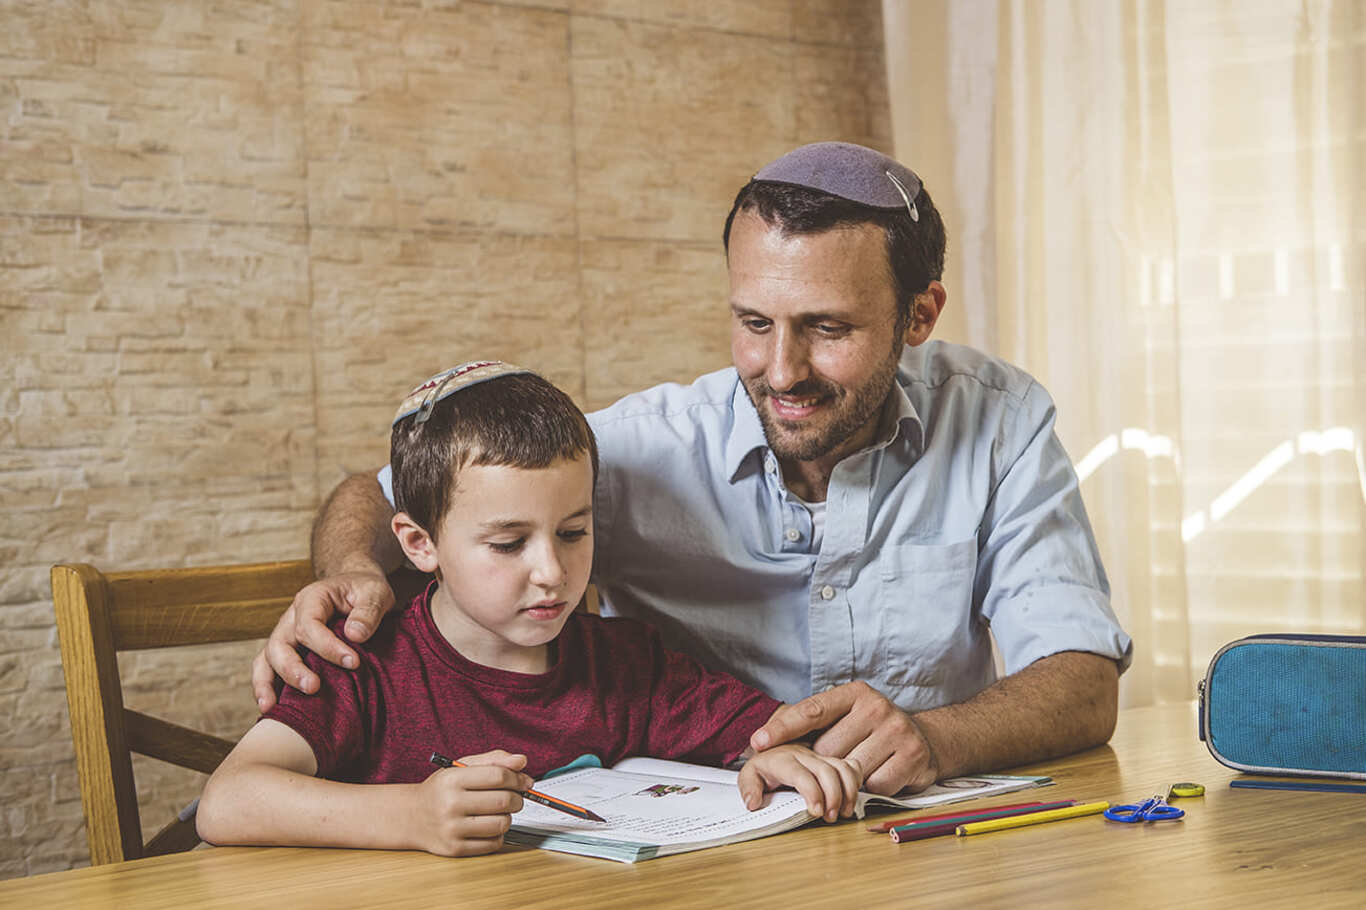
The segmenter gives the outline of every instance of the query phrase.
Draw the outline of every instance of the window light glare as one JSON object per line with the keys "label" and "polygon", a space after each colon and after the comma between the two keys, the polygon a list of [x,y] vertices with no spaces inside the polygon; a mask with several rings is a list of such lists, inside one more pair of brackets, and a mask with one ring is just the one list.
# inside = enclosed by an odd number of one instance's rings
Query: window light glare
{"label": "window light glare", "polygon": [[1181,527],[1182,538],[1183,542],[1189,542],[1206,530],[1207,522],[1205,511],[1201,510],[1183,519]]}
{"label": "window light glare", "polygon": [[1295,452],[1293,444],[1288,440],[1276,447],[1233,484],[1223,493],[1214,499],[1210,506],[1210,516],[1212,520],[1219,521],[1255,490],[1266,482],[1270,477],[1293,459]]}
{"label": "window light glare", "polygon": [[1119,449],[1119,438],[1114,434],[1110,434],[1088,452],[1078,463],[1076,469],[1079,481],[1084,481],[1102,465],[1117,453]]}
{"label": "window light glare", "polygon": [[1296,447],[1299,453],[1323,455],[1333,451],[1353,452],[1355,445],[1354,433],[1347,427],[1333,427],[1322,431],[1303,431],[1296,436]]}

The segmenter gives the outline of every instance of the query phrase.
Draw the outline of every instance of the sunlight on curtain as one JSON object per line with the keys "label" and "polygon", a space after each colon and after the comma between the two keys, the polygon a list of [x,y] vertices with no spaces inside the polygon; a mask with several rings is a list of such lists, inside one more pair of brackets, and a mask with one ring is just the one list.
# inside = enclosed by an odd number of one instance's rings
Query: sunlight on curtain
{"label": "sunlight on curtain", "polygon": [[1366,632],[1366,293],[1362,271],[1366,235],[1366,1],[1138,2],[951,0],[885,3],[888,68],[897,155],[919,171],[945,215],[950,234],[949,336],[999,354],[1033,373],[1058,401],[1058,432],[1075,461],[1113,586],[1115,608],[1136,641],[1135,665],[1122,683],[1124,704],[1190,698],[1214,650],[1234,637],[1259,632]]}

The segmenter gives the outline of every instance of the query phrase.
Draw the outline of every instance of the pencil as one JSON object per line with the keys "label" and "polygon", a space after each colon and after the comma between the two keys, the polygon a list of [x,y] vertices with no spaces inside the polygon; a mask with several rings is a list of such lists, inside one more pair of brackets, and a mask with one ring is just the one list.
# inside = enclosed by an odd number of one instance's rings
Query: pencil
{"label": "pencil", "polygon": [[901,843],[954,833],[959,825],[999,818],[1012,817],[1070,807],[1076,805],[1075,800],[1066,800],[1025,807],[1008,808],[1004,807],[951,817],[941,821],[924,821],[896,827],[889,832],[893,842]]}
{"label": "pencil", "polygon": [[1235,779],[1230,782],[1230,788],[1240,788],[1327,792],[1366,793],[1366,784],[1338,783],[1311,781],[1296,782],[1292,781],[1270,781]]}
{"label": "pencil", "polygon": [[[524,798],[558,811],[586,820],[600,822],[605,822],[606,820],[590,810],[572,803],[539,792],[533,789],[529,789],[521,792]],[[458,760],[453,760],[437,752],[432,752],[430,762],[441,767],[469,767]]]}
{"label": "pencil", "polygon": [[[961,818],[965,813],[960,811],[933,815],[904,817],[878,823],[867,827],[868,832],[881,833],[886,833],[897,827],[927,822],[941,822]],[[1042,806],[1042,802],[1036,801],[996,806],[976,811],[991,811]]]}
{"label": "pencil", "polygon": [[1109,807],[1109,802],[1101,801],[1047,811],[983,821],[959,826],[956,832],[958,836],[966,836],[1085,816],[1099,814]]}

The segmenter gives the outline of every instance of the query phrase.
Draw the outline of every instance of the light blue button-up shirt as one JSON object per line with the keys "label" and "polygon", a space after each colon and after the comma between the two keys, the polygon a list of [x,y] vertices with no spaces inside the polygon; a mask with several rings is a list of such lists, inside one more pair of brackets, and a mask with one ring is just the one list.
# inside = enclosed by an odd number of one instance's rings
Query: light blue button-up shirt
{"label": "light blue button-up shirt", "polygon": [[[996,680],[990,637],[994,634],[1008,674],[1060,650],[1084,650],[1129,663],[1132,646],[1109,606],[1109,589],[1070,462],[1053,431],[1054,407],[1048,394],[1023,371],[967,347],[929,341],[904,352],[878,443],[839,462],[829,483],[823,534],[817,548],[809,508],[787,490],[754,408],[732,367],[702,377],[687,387],[669,383],[627,397],[588,417],[598,439],[601,463],[595,507],[595,580],[607,614],[636,616],[659,627],[667,643],[789,702],[831,686],[862,678],[908,711],[965,701]],[[387,467],[379,479],[389,493]]]}

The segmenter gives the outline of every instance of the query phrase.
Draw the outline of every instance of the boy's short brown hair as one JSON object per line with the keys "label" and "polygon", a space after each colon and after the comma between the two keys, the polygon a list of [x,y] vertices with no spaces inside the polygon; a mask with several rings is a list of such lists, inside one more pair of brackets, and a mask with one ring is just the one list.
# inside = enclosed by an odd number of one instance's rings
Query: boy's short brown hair
{"label": "boy's short brown hair", "polygon": [[414,413],[397,420],[392,426],[390,459],[395,505],[436,540],[441,522],[450,505],[458,471],[469,465],[497,465],[528,469],[546,468],[562,459],[574,459],[588,452],[596,481],[598,470],[598,454],[595,437],[583,414],[568,395],[535,373],[522,372],[499,376],[464,388],[437,401],[424,422],[417,422],[420,414]]}

